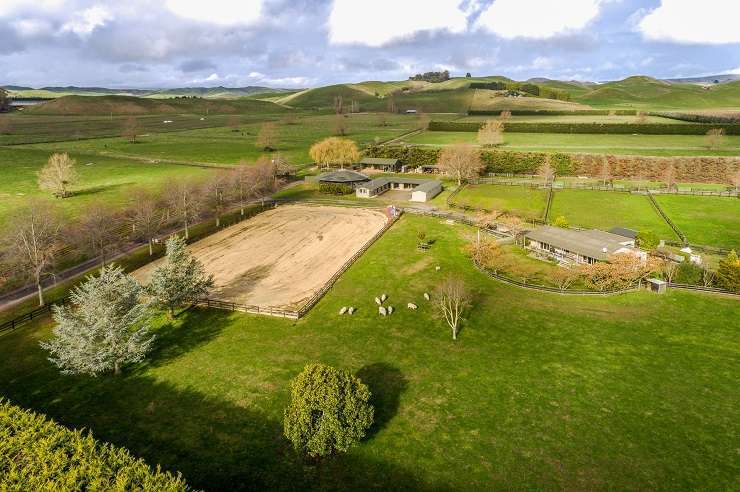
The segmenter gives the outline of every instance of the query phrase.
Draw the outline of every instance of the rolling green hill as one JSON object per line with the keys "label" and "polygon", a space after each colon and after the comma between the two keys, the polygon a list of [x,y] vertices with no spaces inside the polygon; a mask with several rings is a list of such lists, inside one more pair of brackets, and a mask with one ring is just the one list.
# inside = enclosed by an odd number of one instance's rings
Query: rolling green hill
{"label": "rolling green hill", "polygon": [[65,96],[37,105],[26,108],[26,112],[32,114],[55,115],[133,115],[156,114],[175,114],[179,113],[202,114],[278,113],[288,111],[284,107],[271,102],[245,98],[234,100],[178,99],[156,99],[127,96]]}

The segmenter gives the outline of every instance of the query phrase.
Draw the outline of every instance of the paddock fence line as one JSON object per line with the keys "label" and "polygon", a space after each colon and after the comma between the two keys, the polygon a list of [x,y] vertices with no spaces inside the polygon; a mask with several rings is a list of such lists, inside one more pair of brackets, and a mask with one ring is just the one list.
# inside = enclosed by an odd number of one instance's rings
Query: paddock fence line
{"label": "paddock fence line", "polygon": [[205,307],[231,311],[235,311],[253,314],[257,314],[266,315],[284,318],[298,319],[300,314],[296,311],[286,310],[276,308],[242,304],[218,299],[205,298],[198,301],[196,305]]}
{"label": "paddock fence line", "polygon": [[450,193],[446,199],[446,204],[450,207],[457,207],[456,203],[454,202],[454,198],[469,184],[467,183],[463,183]]}
{"label": "paddock fence line", "polygon": [[546,205],[542,220],[543,223],[548,223],[550,213],[554,196],[554,191],[552,186],[550,186],[547,191],[547,198]]}
{"label": "paddock fence line", "polygon": [[415,215],[419,215],[433,217],[448,220],[478,228],[492,236],[502,239],[509,239],[513,237],[512,235],[490,228],[480,228],[476,221],[461,214],[457,214],[453,212],[443,212],[436,210],[408,207],[403,209],[404,213],[409,213]]}
{"label": "paddock fence line", "polygon": [[47,316],[52,313],[54,305],[65,305],[68,301],[70,297],[64,297],[57,300],[46,304],[33,310],[0,324],[0,335],[13,330],[35,319]]}
{"label": "paddock fence line", "polygon": [[667,285],[669,288],[676,289],[704,292],[718,294],[722,294],[736,296],[740,296],[740,292],[732,291],[725,289],[712,287],[708,287],[696,285],[675,283],[669,283]]}
{"label": "paddock fence line", "polygon": [[648,191],[647,196],[654,208],[657,212],[681,240],[684,246],[688,245],[688,240],[686,237],[662,209],[655,198],[654,198],[653,194]]}

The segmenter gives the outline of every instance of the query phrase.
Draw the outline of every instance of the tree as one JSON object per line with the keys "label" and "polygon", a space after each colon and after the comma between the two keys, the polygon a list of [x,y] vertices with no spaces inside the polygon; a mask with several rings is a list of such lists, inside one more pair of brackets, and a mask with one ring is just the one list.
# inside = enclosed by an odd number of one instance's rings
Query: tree
{"label": "tree", "polygon": [[72,237],[75,244],[79,245],[81,250],[101,259],[101,266],[105,265],[108,254],[113,252],[120,243],[122,238],[119,233],[119,218],[113,209],[103,203],[98,202],[91,204],[83,209],[78,222],[72,230]]}
{"label": "tree", "polygon": [[154,300],[157,305],[166,309],[170,319],[174,318],[176,308],[186,303],[194,303],[207,296],[214,285],[213,275],[206,274],[203,265],[187,251],[185,241],[178,236],[174,236],[166,241],[166,256],[164,264],[154,270],[150,281],[145,290]]}
{"label": "tree", "polygon": [[716,276],[716,272],[710,269],[706,264],[701,267],[701,275],[702,285],[705,287],[710,287],[715,282]]}
{"label": "tree", "polygon": [[724,259],[720,260],[718,268],[715,277],[716,277],[715,281],[718,287],[735,292],[740,291],[740,260],[735,250],[731,250]]}
{"label": "tree", "polygon": [[74,288],[70,296],[72,305],[53,306],[53,317],[57,324],[53,338],[47,342],[41,342],[40,346],[51,353],[50,360],[65,374],[82,374],[94,376],[111,370],[118,376],[124,364],[140,362],[151,349],[155,337],[149,334],[148,324],[151,317],[148,304],[142,302],[142,287],[130,276],[125,274],[120,267],[111,265],[102,269],[97,277],[91,276],[80,286]]}
{"label": "tree", "polygon": [[586,283],[589,287],[600,291],[626,289],[635,285],[639,286],[646,277],[661,270],[662,264],[658,259],[650,257],[645,262],[637,256],[629,253],[621,253],[611,256],[608,262],[597,262],[583,267],[584,276]]}
{"label": "tree", "polygon": [[650,230],[642,230],[644,231],[639,231],[636,237],[636,245],[644,250],[651,251],[657,248],[660,243],[660,239],[658,235],[654,232]]}
{"label": "tree", "polygon": [[217,173],[204,184],[203,197],[204,206],[214,213],[215,219],[216,227],[220,227],[220,218],[228,204],[228,195],[230,180],[230,171],[226,171]]}
{"label": "tree", "polygon": [[603,186],[606,187],[607,181],[611,181],[612,177],[610,163],[608,158],[605,155],[602,160],[599,176],[603,183]]}
{"label": "tree", "polygon": [[662,272],[665,279],[670,285],[673,281],[679,268],[679,263],[669,260],[664,260],[662,267]]}
{"label": "tree", "polygon": [[560,267],[552,270],[550,275],[551,279],[558,287],[562,291],[564,291],[571,287],[582,275],[582,271],[577,267]]}
{"label": "tree", "polygon": [[395,101],[395,99],[392,94],[388,99],[387,104],[387,112],[393,114],[397,113],[398,111],[398,107]]}
{"label": "tree", "polygon": [[512,115],[511,111],[509,110],[504,110],[500,112],[499,119],[500,121],[504,122],[510,119]]}
{"label": "tree", "polygon": [[541,177],[543,181],[546,186],[551,185],[554,179],[555,175],[554,169],[551,164],[550,155],[545,155],[544,161],[540,166],[537,171],[537,175]]}
{"label": "tree", "polygon": [[324,167],[337,166],[342,168],[346,165],[352,164],[360,159],[360,154],[357,145],[354,141],[347,139],[335,137],[330,137],[315,144],[310,148],[309,153],[310,157],[319,165]]}
{"label": "tree", "polygon": [[711,150],[716,150],[720,148],[724,144],[725,136],[725,130],[722,128],[714,128],[707,131],[705,139],[706,146]]}
{"label": "tree", "polygon": [[335,114],[342,114],[344,111],[343,100],[343,96],[340,94],[334,96],[334,110]]}
{"label": "tree", "polygon": [[502,121],[496,120],[487,120],[478,132],[478,142],[481,146],[485,146],[489,147],[496,146],[503,144],[503,135],[504,125]]}
{"label": "tree", "polygon": [[636,122],[639,124],[643,124],[647,122],[647,115],[645,112],[641,111],[637,111],[636,114]]}
{"label": "tree", "polygon": [[47,202],[34,200],[24,207],[20,207],[12,212],[2,238],[5,245],[5,254],[9,263],[25,276],[30,277],[34,282],[37,288],[39,306],[44,306],[44,299],[42,285],[42,280],[52,270],[60,248],[61,232],[62,226],[61,217],[57,209]]}
{"label": "tree", "polygon": [[137,139],[139,135],[139,127],[138,122],[136,118],[132,116],[129,116],[124,123],[122,133],[122,137],[127,140],[131,143],[136,143]]}
{"label": "tree", "polygon": [[7,93],[4,89],[0,88],[0,112],[3,112],[8,110],[9,104],[8,100]]}
{"label": "tree", "polygon": [[437,287],[435,297],[435,302],[439,316],[447,323],[451,330],[453,340],[457,340],[460,324],[462,317],[466,311],[472,305],[472,296],[467,286],[462,278],[455,276],[450,276],[443,280],[441,284]]}
{"label": "tree", "polygon": [[507,228],[514,238],[516,245],[518,242],[518,238],[521,234],[526,228],[526,224],[525,221],[518,217],[513,215],[506,215],[499,218],[499,223],[506,228]]}
{"label": "tree", "polygon": [[167,192],[166,199],[169,208],[183,225],[185,233],[185,239],[189,239],[189,227],[201,214],[203,206],[202,188],[196,182],[184,179],[170,181],[166,187]]}
{"label": "tree", "polygon": [[153,255],[153,244],[155,237],[160,231],[165,221],[164,216],[161,211],[161,205],[159,196],[144,189],[137,189],[132,192],[132,197],[131,204],[127,212],[128,219],[132,227],[132,237],[146,239],[149,249],[149,256]]}
{"label": "tree", "polygon": [[453,178],[457,181],[458,186],[462,185],[463,181],[467,181],[480,175],[484,168],[479,152],[474,146],[467,144],[456,144],[442,150],[439,155],[438,166],[441,172],[446,175]]}
{"label": "tree", "polygon": [[361,441],[373,422],[374,410],[369,402],[371,395],[367,386],[359,379],[348,372],[318,363],[309,364],[291,382],[291,395],[290,402],[284,413],[284,434],[291,442],[296,450],[313,458],[325,457],[340,452],[346,452]]}
{"label": "tree", "polygon": [[569,223],[566,217],[564,216],[559,216],[554,220],[553,225],[556,227],[562,228],[566,229],[569,228]]}
{"label": "tree", "polygon": [[674,189],[676,186],[676,170],[675,165],[671,161],[664,171],[662,175],[662,180],[666,185],[668,189]]}
{"label": "tree", "polygon": [[731,176],[731,181],[734,187],[736,192],[740,192],[740,168],[739,168],[735,170],[735,171]]}
{"label": "tree", "polygon": [[75,160],[69,157],[68,153],[54,153],[49,158],[46,165],[38,172],[38,184],[40,189],[51,192],[56,197],[61,198],[65,198],[71,195],[70,187],[77,183],[79,178],[75,168],[76,164]]}
{"label": "tree", "polygon": [[256,139],[256,146],[258,149],[271,152],[277,149],[277,126],[272,122],[267,122],[262,125]]}
{"label": "tree", "polygon": [[347,127],[344,115],[340,113],[337,113],[334,118],[333,134],[340,137],[346,135],[347,131]]}
{"label": "tree", "polygon": [[416,128],[420,130],[427,130],[431,121],[431,120],[430,116],[423,112],[419,112],[417,117],[417,121]]}
{"label": "tree", "polygon": [[471,78],[472,76],[470,72],[467,72],[465,77],[467,78]]}

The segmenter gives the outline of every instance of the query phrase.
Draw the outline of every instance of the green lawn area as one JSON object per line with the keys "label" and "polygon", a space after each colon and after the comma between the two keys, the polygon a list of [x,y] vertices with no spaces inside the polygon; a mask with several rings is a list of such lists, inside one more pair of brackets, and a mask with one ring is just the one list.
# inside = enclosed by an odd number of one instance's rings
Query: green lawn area
{"label": "green lawn area", "polygon": [[513,186],[489,184],[481,184],[479,185],[468,185],[459,193],[455,196],[454,200],[457,204],[491,211],[508,212],[526,218],[542,218],[545,208],[547,195],[545,190],[531,188],[523,186]]}
{"label": "green lawn area", "polygon": [[656,199],[664,211],[676,225],[687,237],[690,243],[732,249],[740,250],[740,199],[729,197],[713,197],[670,195],[657,195]]}
{"label": "green lawn area", "polygon": [[[92,155],[79,155],[72,152],[71,156],[77,160],[77,170],[81,181],[75,188],[75,194],[69,198],[53,200],[70,216],[90,203],[108,203],[115,206],[126,204],[130,197],[129,193],[132,187],[141,186],[154,188],[162,185],[168,178],[206,176],[212,170],[189,166],[146,162]],[[51,199],[51,195],[38,189],[37,173],[46,163],[51,152],[47,150],[35,149],[24,147],[0,147],[0,224],[4,221],[10,211],[27,202],[30,197],[47,197]]]}
{"label": "green lawn area", "polygon": [[[718,150],[708,150],[705,145],[705,137],[700,135],[635,135],[528,133],[504,133],[504,143],[500,148],[512,150],[585,153],[614,154],[657,156],[737,156],[740,152],[740,136],[735,135],[726,136],[724,146]],[[439,146],[462,142],[477,143],[477,134],[473,132],[432,132],[428,131],[409,137],[407,143]]]}
{"label": "green lawn area", "polygon": [[620,192],[608,192],[585,190],[556,190],[554,196],[549,218],[552,222],[557,216],[565,216],[571,226],[607,230],[613,227],[624,227],[636,230],[649,230],[654,232],[664,239],[676,240],[676,235],[654,209],[648,198],[642,195],[636,195]]}
{"label": "green lawn area", "polygon": [[[126,447],[151,463],[182,472],[192,486],[209,490],[300,489],[325,490],[483,490],[515,488],[525,490],[625,490],[734,489],[737,485],[737,439],[740,405],[736,376],[740,368],[740,345],[735,324],[738,300],[676,291],[660,296],[644,293],[602,298],[565,297],[516,289],[498,283],[474,269],[461,250],[472,229],[430,218],[405,216],[354,265],[308,316],[297,322],[274,318],[192,309],[172,323],[158,320],[156,349],[145,363],[127,369],[122,376],[91,378],[59,375],[37,344],[49,335],[49,325],[31,325],[0,337],[0,388],[10,401],[45,413],[64,425],[92,430],[96,437]],[[320,361],[356,372],[371,388],[377,421],[365,441],[351,452],[316,464],[298,460],[281,434],[282,412],[288,401],[288,382],[307,362]],[[475,309],[467,316],[458,341],[454,343],[423,298],[447,271],[463,275],[475,293]],[[388,318],[379,318],[373,297],[385,292],[398,311]],[[424,229],[435,244],[425,253],[416,251],[416,231]],[[340,306],[358,306],[355,316],[337,316]],[[410,300],[420,304],[416,313],[404,308]]]}

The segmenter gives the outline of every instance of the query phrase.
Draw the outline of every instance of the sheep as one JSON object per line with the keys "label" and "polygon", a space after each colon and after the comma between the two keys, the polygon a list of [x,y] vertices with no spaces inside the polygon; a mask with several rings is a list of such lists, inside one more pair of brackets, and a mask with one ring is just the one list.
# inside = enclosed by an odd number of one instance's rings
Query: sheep
{"label": "sheep", "polygon": [[435,270],[438,271],[442,270],[441,269],[441,268],[440,266],[436,266]]}
{"label": "sheep", "polygon": [[342,307],[339,312],[339,315],[343,315],[347,312],[348,308],[345,306],[346,307]]}
{"label": "sheep", "polygon": [[407,305],[407,308],[413,310],[415,310],[419,307],[414,303],[409,302]]}
{"label": "sheep", "polygon": [[353,307],[349,307],[348,312],[349,315],[353,315],[353,314],[355,310],[355,308]]}
{"label": "sheep", "polygon": [[394,309],[393,306],[389,306],[387,309],[387,311],[389,315],[393,313]]}
{"label": "sheep", "polygon": [[383,316],[386,316],[388,313],[386,308],[382,306],[380,306],[379,309],[379,314]]}
{"label": "sheep", "polygon": [[428,301],[430,300],[430,296],[429,294],[425,292],[423,295],[424,299]]}
{"label": "sheep", "polygon": [[375,297],[375,303],[380,306],[381,304],[382,306],[382,301],[377,297]]}
{"label": "sheep", "polygon": [[387,300],[388,296],[384,293],[380,296],[381,302],[385,302]]}

